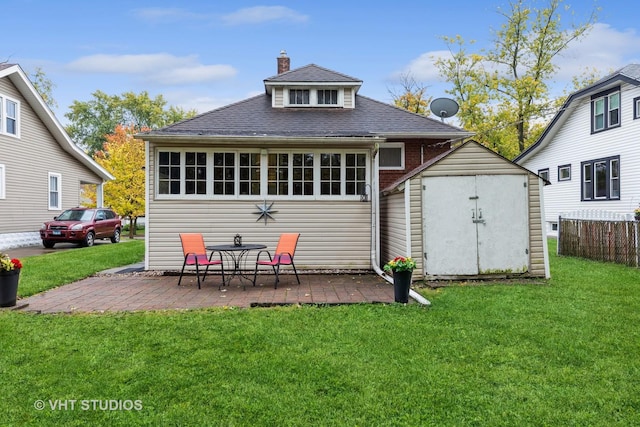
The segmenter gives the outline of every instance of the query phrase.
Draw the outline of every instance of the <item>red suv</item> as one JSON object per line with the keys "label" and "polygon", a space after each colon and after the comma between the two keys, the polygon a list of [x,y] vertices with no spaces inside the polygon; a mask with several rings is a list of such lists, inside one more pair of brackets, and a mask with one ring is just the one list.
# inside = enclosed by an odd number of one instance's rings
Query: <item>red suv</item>
{"label": "red suv", "polygon": [[119,243],[121,234],[121,221],[119,216],[112,210],[108,208],[82,208],[78,208],[68,209],[51,221],[46,222],[41,226],[40,233],[44,248],[53,248],[55,243],[66,242],[72,242],[77,243],[83,246],[93,246],[95,239],[110,239],[112,243]]}

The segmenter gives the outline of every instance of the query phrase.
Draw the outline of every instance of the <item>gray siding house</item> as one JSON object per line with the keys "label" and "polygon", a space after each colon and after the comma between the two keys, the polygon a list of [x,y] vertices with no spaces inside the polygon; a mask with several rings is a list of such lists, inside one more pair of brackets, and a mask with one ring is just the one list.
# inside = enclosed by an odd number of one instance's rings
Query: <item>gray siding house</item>
{"label": "gray siding house", "polygon": [[81,204],[82,185],[95,185],[99,206],[102,206],[102,185],[113,177],[75,145],[43,100],[19,65],[11,64],[0,64],[0,211],[2,219],[0,223],[0,250],[34,244],[40,244],[39,229],[41,224],[59,214],[64,210]]}
{"label": "gray siding house", "polygon": [[452,142],[471,136],[469,132],[428,117],[418,115],[358,94],[363,81],[313,64],[290,71],[288,58],[284,52],[277,60],[278,74],[264,80],[264,93],[157,130],[141,133],[137,137],[145,141],[147,185],[146,206],[146,268],[152,270],[179,270],[183,264],[179,232],[202,232],[208,245],[232,243],[235,235],[240,233],[243,243],[260,243],[274,249],[281,232],[301,232],[296,255],[297,269],[332,270],[356,270],[377,268],[379,263],[379,236],[378,195],[381,183],[390,183],[427,160],[448,150]]}

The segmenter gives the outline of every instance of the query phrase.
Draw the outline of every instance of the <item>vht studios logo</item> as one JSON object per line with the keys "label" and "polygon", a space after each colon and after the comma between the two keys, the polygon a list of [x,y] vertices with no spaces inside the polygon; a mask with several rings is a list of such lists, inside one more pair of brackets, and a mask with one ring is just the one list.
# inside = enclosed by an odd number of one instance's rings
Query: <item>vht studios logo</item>
{"label": "vht studios logo", "polygon": [[76,399],[58,399],[50,400],[38,400],[34,402],[35,409],[40,410],[48,409],[54,411],[72,411],[76,410],[89,411],[121,411],[142,410],[143,406],[141,400],[89,399],[78,400]]}

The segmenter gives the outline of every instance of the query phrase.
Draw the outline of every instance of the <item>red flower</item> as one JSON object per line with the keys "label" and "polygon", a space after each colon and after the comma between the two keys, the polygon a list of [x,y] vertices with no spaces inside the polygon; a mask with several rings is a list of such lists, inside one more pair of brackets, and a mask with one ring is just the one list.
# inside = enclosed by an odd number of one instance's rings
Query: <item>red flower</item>
{"label": "red flower", "polygon": [[23,267],[19,259],[14,259],[16,258],[12,259],[11,260],[12,264],[14,264],[14,268],[19,269],[21,269]]}

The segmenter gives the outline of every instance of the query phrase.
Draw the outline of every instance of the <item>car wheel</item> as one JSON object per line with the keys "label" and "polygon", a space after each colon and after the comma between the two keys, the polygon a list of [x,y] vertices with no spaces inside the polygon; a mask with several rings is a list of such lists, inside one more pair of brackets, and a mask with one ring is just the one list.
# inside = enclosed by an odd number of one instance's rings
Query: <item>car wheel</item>
{"label": "car wheel", "polygon": [[47,240],[43,240],[43,245],[45,248],[49,248],[49,249],[54,247],[55,243]]}
{"label": "car wheel", "polygon": [[95,236],[93,232],[88,232],[85,237],[85,238],[82,243],[82,246],[89,247],[94,246]]}
{"label": "car wheel", "polygon": [[114,233],[110,240],[111,240],[112,243],[120,243],[121,231],[120,229],[115,229]]}

